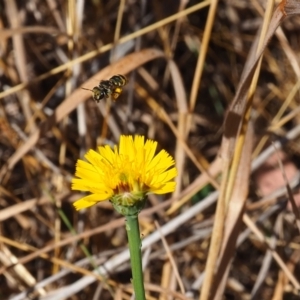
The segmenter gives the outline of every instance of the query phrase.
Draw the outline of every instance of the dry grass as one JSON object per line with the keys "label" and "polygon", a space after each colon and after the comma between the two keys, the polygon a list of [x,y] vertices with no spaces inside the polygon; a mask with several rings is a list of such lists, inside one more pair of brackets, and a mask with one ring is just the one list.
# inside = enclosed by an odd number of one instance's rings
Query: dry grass
{"label": "dry grass", "polygon": [[[175,157],[178,170],[177,191],[168,199],[156,196],[150,196],[147,207],[140,215],[144,254],[147,299],[167,300],[172,299],[299,299],[300,288],[299,187],[300,130],[299,105],[300,69],[299,48],[300,0],[283,1],[277,9],[272,1],[171,1],[74,1],[4,0],[1,5],[0,54],[1,87],[0,98],[0,262],[0,299],[131,299],[132,292],[124,221],[107,202],[77,214],[71,203],[82,195],[69,191],[76,160],[88,150],[104,143],[115,144],[121,134],[141,134],[158,141],[159,145]],[[100,81],[116,74],[127,74],[129,82],[117,102],[102,101],[98,104],[93,101],[90,93],[79,87],[92,88]]]}

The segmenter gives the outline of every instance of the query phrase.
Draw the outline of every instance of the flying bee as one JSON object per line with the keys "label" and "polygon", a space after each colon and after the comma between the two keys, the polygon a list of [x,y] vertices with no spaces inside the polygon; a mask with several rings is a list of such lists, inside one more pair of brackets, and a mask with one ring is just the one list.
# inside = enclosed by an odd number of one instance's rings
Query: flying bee
{"label": "flying bee", "polygon": [[83,89],[92,91],[93,95],[93,99],[98,103],[100,100],[109,98],[110,96],[115,102],[120,95],[122,91],[123,86],[124,86],[128,83],[127,78],[123,75],[120,74],[112,76],[109,80],[101,80],[98,86],[94,87],[92,90],[84,88]]}

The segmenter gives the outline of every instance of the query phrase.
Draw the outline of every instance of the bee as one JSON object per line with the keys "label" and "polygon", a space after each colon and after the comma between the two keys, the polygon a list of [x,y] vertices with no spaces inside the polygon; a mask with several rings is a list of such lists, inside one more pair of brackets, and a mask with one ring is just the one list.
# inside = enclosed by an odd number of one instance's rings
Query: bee
{"label": "bee", "polygon": [[123,75],[120,74],[112,76],[109,80],[101,80],[98,86],[95,86],[92,90],[84,88],[83,89],[92,91],[93,95],[93,99],[98,103],[100,100],[109,98],[110,96],[115,102],[120,95],[122,91],[123,86],[124,86],[128,83],[127,78]]}

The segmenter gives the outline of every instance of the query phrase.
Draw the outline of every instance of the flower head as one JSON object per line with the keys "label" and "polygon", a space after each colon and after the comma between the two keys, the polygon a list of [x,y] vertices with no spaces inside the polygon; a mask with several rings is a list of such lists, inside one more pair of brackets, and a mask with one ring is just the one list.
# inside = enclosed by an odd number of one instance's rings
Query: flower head
{"label": "flower head", "polygon": [[75,176],[79,177],[72,180],[72,189],[91,192],[91,194],[80,199],[74,202],[74,205],[77,210],[91,206],[101,201],[111,200],[114,205],[118,204],[129,207],[144,199],[146,195],[152,193],[161,194],[173,192],[175,188],[174,178],[177,174],[173,158],[163,149],[155,156],[157,142],[150,140],[144,141],[144,136],[121,136],[119,146],[114,146],[113,150],[109,145],[99,147],[97,152],[93,150],[89,150],[85,156],[87,162],[79,159],[77,162]]}

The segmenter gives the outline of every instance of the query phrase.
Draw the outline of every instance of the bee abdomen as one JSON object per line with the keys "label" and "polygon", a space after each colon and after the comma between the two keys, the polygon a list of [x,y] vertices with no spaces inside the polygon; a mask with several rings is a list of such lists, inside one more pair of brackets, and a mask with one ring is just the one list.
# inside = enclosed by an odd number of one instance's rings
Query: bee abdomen
{"label": "bee abdomen", "polygon": [[115,86],[121,87],[127,84],[127,79],[124,75],[118,74],[119,75],[115,75],[110,78],[109,81]]}

